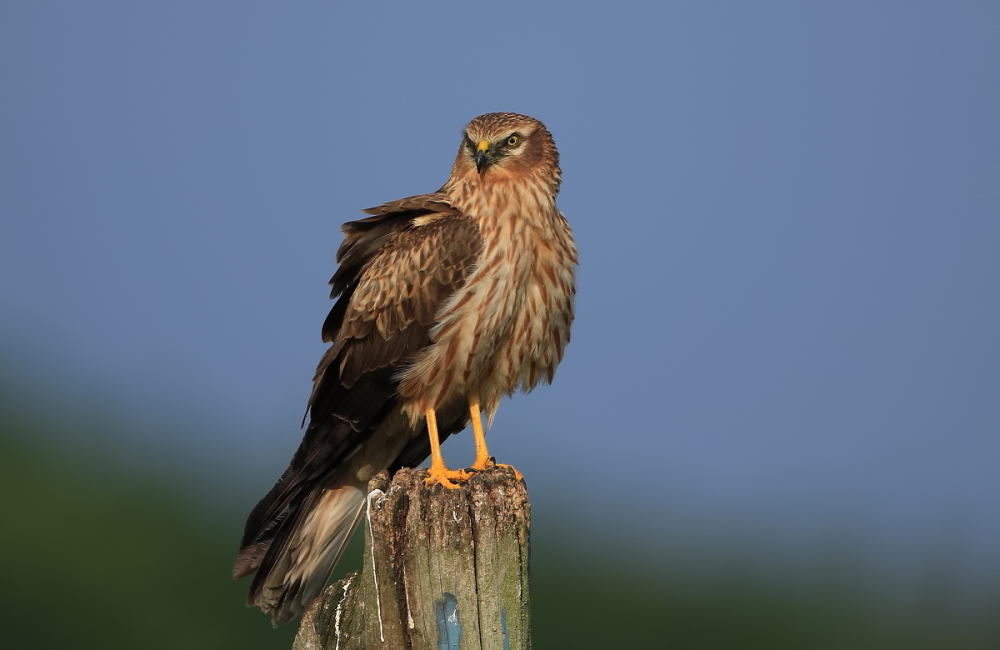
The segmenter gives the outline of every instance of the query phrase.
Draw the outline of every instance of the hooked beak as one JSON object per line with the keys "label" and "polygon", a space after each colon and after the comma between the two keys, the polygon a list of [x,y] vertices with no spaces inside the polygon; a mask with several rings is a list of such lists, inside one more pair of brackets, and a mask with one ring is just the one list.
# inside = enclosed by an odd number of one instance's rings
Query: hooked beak
{"label": "hooked beak", "polygon": [[477,173],[481,173],[482,169],[491,162],[489,154],[489,143],[485,140],[483,140],[478,143],[474,159],[476,165]]}

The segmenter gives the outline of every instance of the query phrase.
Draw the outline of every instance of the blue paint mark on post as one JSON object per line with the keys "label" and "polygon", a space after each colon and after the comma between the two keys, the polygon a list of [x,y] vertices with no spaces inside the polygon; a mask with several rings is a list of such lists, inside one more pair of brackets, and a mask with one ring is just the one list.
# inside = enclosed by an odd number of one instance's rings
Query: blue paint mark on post
{"label": "blue paint mark on post", "polygon": [[507,624],[506,617],[506,612],[505,608],[501,608],[500,615],[501,626],[502,636],[502,650],[509,650],[509,640]]}
{"label": "blue paint mark on post", "polygon": [[[443,592],[443,599],[433,601],[438,632],[438,650],[458,650],[461,634],[461,625],[457,608],[457,599],[452,593]],[[506,641],[503,647],[507,648]]]}

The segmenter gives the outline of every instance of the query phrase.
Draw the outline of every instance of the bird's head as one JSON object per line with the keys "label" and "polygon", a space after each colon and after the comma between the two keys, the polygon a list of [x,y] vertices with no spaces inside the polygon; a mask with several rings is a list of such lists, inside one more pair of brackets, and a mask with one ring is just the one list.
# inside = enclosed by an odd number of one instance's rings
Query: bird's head
{"label": "bird's head", "polygon": [[475,118],[465,128],[463,142],[459,149],[453,169],[452,179],[476,177],[477,181],[496,181],[529,177],[543,177],[557,192],[560,175],[557,152],[551,135],[542,123],[531,117],[513,113],[489,113]]}

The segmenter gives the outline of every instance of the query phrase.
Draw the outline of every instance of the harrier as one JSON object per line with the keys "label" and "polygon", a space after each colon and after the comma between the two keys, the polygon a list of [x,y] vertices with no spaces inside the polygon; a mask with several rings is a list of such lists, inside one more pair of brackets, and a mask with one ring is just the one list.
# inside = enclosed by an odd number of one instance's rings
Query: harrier
{"label": "harrier", "polygon": [[256,572],[247,601],[270,613],[276,626],[300,614],[321,591],[362,515],[367,481],[380,470],[415,466],[432,457],[426,483],[451,488],[471,475],[467,470],[447,470],[440,454],[440,441],[472,424],[476,455],[471,472],[491,465],[480,414],[482,410],[488,428],[501,397],[533,389],[542,379],[550,383],[569,339],[574,307],[576,252],[570,229],[555,203],[561,180],[557,151],[549,131],[536,119],[512,113],[491,113],[474,118],[466,127],[449,179],[438,192],[400,199],[366,210],[368,217],[344,224],[330,298],[338,298],[322,328],[323,341],[332,344],[319,361],[308,406],[309,424],[299,447],[279,481],[249,514],[234,571],[235,578]]}

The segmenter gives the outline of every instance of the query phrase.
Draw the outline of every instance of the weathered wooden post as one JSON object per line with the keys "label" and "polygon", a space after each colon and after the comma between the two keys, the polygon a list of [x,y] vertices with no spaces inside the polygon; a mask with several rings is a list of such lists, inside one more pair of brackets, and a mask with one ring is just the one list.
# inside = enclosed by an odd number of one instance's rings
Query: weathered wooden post
{"label": "weathered wooden post", "polygon": [[525,487],[510,468],[496,467],[478,473],[455,490],[423,485],[424,471],[403,469],[390,480],[384,471],[369,482],[368,506],[361,524],[365,527],[364,569],[328,587],[304,614],[292,650],[410,649],[415,650],[526,650],[530,648],[528,551],[529,507]]}

